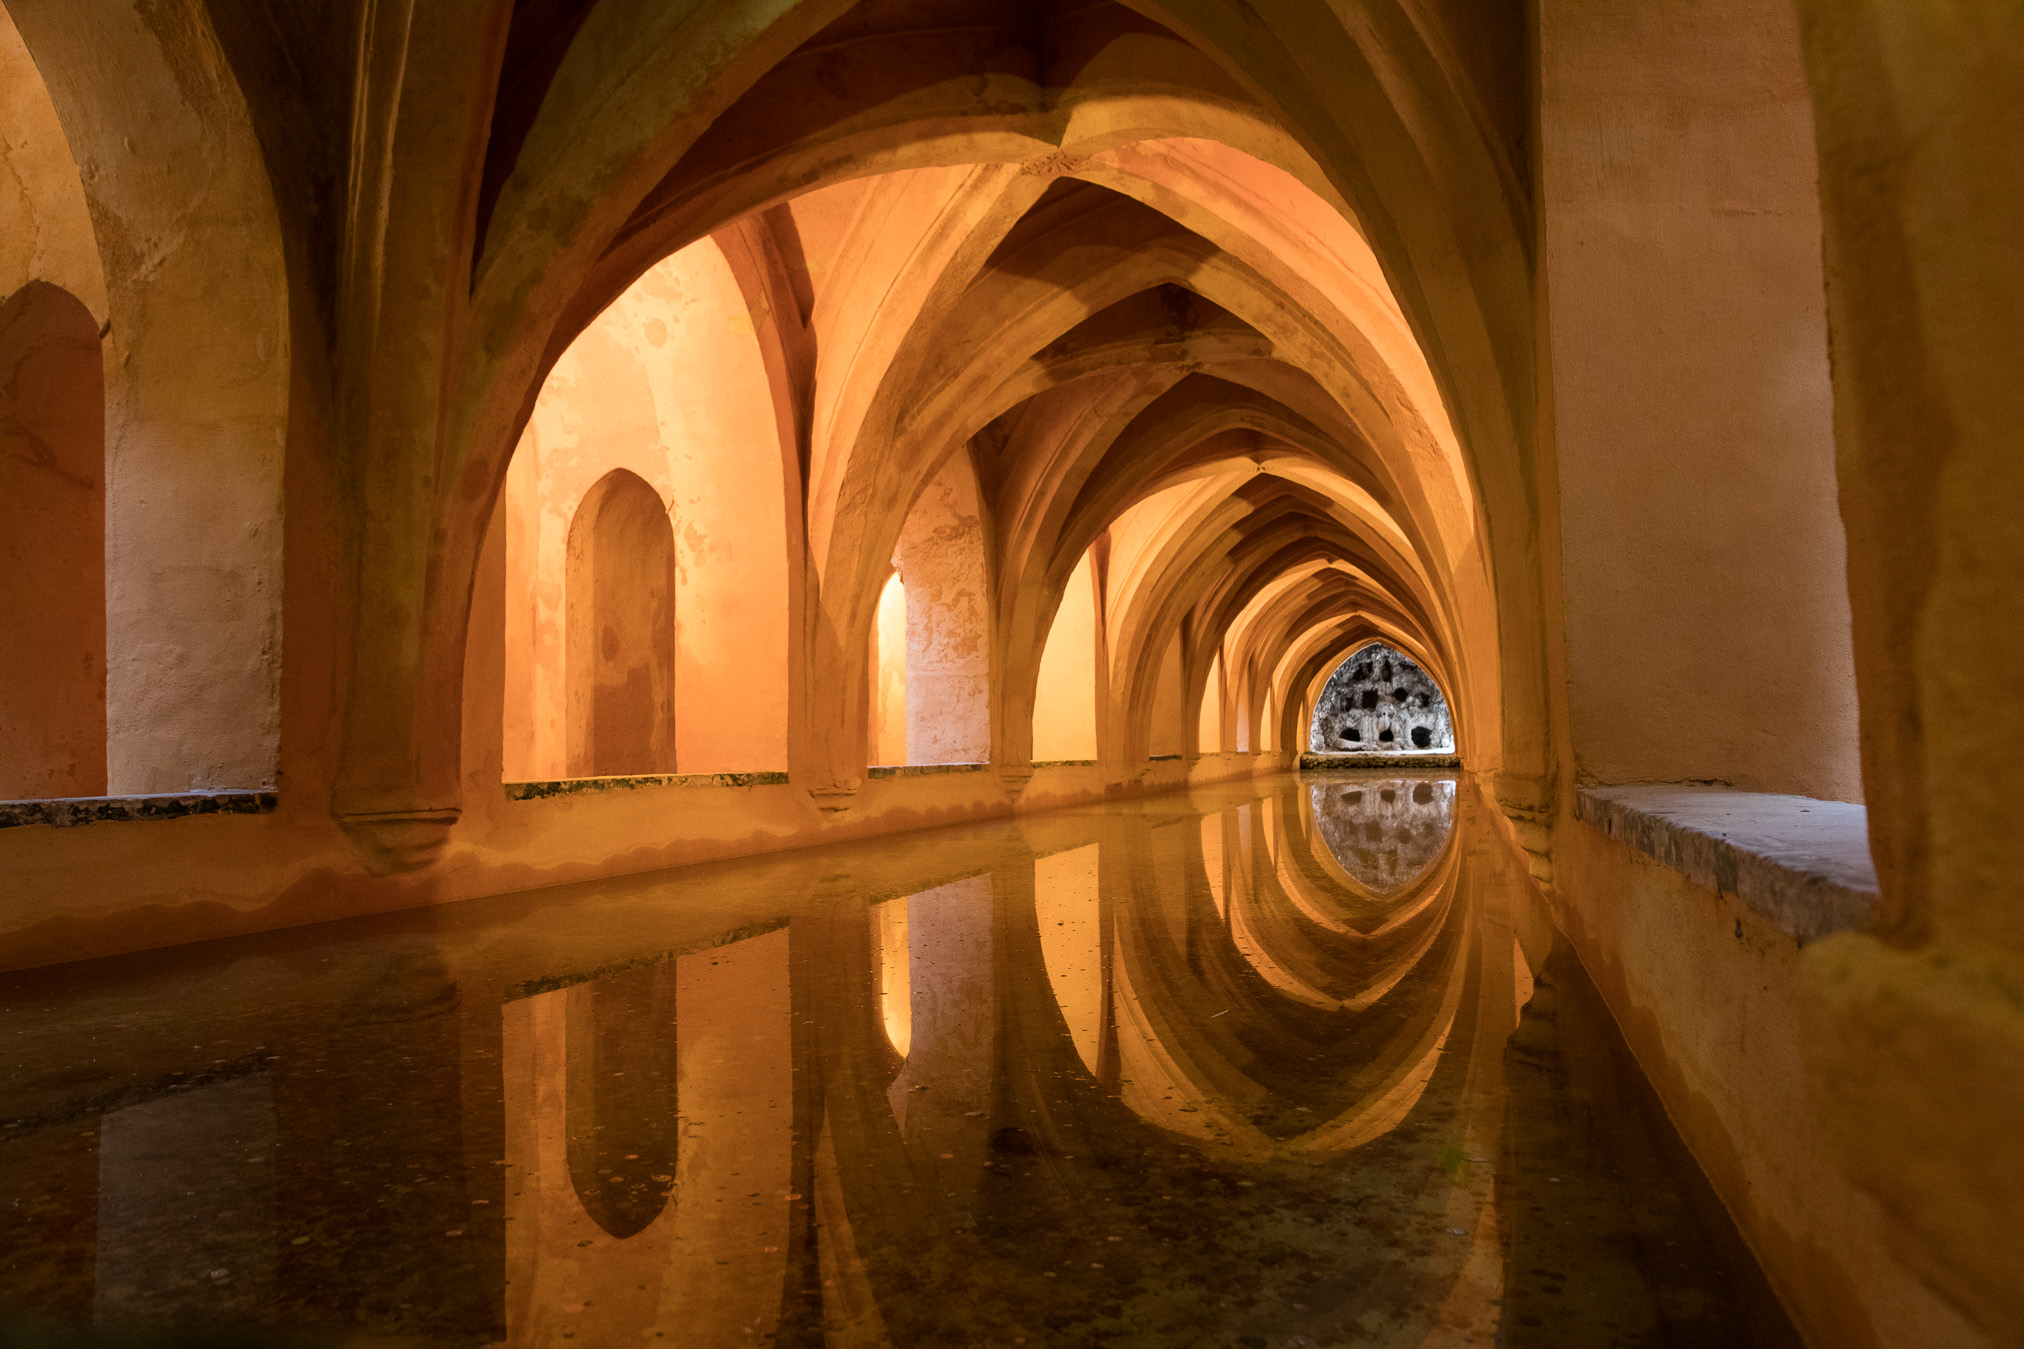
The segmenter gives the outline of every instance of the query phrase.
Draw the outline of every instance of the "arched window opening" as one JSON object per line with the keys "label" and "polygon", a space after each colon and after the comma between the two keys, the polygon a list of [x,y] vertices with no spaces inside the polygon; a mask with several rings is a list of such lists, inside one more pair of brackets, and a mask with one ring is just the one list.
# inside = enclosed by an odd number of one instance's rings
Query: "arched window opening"
{"label": "arched window opening", "polygon": [[598,481],[579,507],[569,533],[567,620],[571,774],[578,777],[672,773],[676,767],[674,735],[675,651],[675,552],[673,531],[659,493],[635,474],[618,469]]}
{"label": "arched window opening", "polygon": [[1097,757],[1096,687],[1097,671],[1097,602],[1092,555],[1086,551],[1068,580],[1043,651],[1034,705],[1033,758],[1036,762],[1092,760]]}
{"label": "arched window opening", "polygon": [[875,758],[873,762],[927,764],[984,762],[990,755],[989,607],[981,506],[974,472],[967,451],[955,453],[915,500],[903,528],[896,558],[906,581],[904,625],[904,759]]}
{"label": "arched window opening", "polygon": [[883,588],[874,623],[867,753],[870,764],[901,765],[908,763],[908,670],[907,666],[908,596],[902,577],[896,572]]}
{"label": "arched window opening", "polygon": [[674,637],[671,740],[659,761],[691,774],[777,770],[786,766],[789,601],[783,460],[766,365],[737,281],[719,245],[706,238],[655,265],[580,334],[553,366],[509,467],[504,498],[506,614],[502,767],[508,781],[550,780],[579,774],[571,733],[566,605],[572,524],[593,485],[618,470],[633,474],[659,495],[672,536]]}
{"label": "arched window opening", "polygon": [[98,326],[80,301],[59,287],[35,280],[0,303],[0,799],[102,796],[107,790],[104,395]]}
{"label": "arched window opening", "polygon": [[1454,746],[1452,719],[1444,694],[1418,664],[1385,643],[1370,643],[1341,663],[1329,678],[1317,700],[1310,728],[1309,749],[1316,753],[1452,753]]}

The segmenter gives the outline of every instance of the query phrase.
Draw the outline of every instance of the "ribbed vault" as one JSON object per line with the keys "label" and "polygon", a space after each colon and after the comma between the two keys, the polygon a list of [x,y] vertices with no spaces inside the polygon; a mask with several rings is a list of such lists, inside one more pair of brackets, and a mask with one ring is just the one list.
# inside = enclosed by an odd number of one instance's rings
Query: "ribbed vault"
{"label": "ribbed vault", "polygon": [[[443,495],[425,552],[435,610],[385,619],[419,622],[410,670],[362,667],[352,693],[383,715],[351,728],[341,803],[377,811],[446,794],[452,765],[381,751],[460,688],[450,635],[510,452],[549,367],[599,313],[661,259],[708,236],[736,272],[772,383],[795,537],[792,772],[815,793],[846,800],[864,774],[867,683],[871,627],[911,502],[954,456],[967,456],[979,483],[991,570],[991,758],[1014,781],[1031,761],[1036,678],[1064,587],[1087,558],[1100,596],[1099,760],[1113,782],[1142,773],[1175,678],[1187,717],[1209,701],[1228,748],[1292,749],[1324,673],[1356,643],[1377,636],[1411,653],[1453,693],[1460,748],[1477,766],[1538,787],[1545,716],[1527,450],[1530,346],[1523,215],[1506,144],[1487,132],[1413,19],[1379,4],[1366,25],[1313,27],[1313,7],[1267,8],[1249,31],[1221,4],[991,4],[968,0],[799,4],[756,15],[706,4],[680,16],[639,0],[517,6],[508,30],[469,245],[474,260],[441,375]],[[362,543],[366,571],[422,564],[391,532]],[[406,365],[374,383],[377,397],[435,397]]]}

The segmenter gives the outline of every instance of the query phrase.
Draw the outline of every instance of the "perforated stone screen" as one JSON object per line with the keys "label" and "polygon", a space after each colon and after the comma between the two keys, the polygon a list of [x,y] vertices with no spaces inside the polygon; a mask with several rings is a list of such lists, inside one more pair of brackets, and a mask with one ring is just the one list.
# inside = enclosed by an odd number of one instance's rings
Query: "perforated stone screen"
{"label": "perforated stone screen", "polygon": [[1310,729],[1310,751],[1318,753],[1349,753],[1454,752],[1451,712],[1438,686],[1414,661],[1385,643],[1373,642],[1353,653],[1331,675],[1319,697]]}

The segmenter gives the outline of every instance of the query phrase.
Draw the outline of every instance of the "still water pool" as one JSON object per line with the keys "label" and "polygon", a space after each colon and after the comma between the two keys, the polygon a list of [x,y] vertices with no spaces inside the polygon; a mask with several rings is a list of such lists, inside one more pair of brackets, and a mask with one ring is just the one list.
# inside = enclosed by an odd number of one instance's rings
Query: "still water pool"
{"label": "still water pool", "polygon": [[1453,776],[1280,778],[493,899],[1,977],[0,1340],[25,1343],[695,1346],[1787,1345],[1794,1337],[1475,788]]}

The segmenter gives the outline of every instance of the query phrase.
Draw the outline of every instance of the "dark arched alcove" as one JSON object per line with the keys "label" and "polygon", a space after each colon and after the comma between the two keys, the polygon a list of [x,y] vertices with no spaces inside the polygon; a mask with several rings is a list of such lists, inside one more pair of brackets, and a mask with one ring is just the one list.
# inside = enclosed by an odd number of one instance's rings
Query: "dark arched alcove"
{"label": "dark arched alcove", "polygon": [[0,799],[102,796],[107,790],[104,399],[99,330],[83,303],[59,287],[35,280],[0,303]]}
{"label": "dark arched alcove", "polygon": [[567,668],[571,774],[575,776],[641,775],[674,772],[675,602],[675,545],[671,523],[659,493],[639,476],[623,469],[610,472],[593,485],[576,511],[569,533],[567,571]]}

